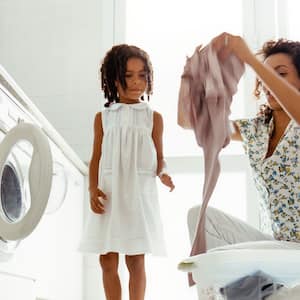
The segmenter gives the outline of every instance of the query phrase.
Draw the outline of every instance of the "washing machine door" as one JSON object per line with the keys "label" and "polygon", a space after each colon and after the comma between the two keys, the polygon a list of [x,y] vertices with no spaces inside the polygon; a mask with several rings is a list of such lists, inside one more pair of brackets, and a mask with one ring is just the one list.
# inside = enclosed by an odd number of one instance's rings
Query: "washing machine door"
{"label": "washing machine door", "polygon": [[[51,188],[52,180],[53,164],[51,151],[48,139],[41,129],[32,124],[26,123],[20,123],[6,134],[0,145],[0,230],[0,239],[3,241],[20,241],[30,234],[35,228],[39,222],[46,208]],[[24,179],[20,178],[17,168],[8,159],[12,149],[19,141],[25,141],[30,143],[32,147],[32,155],[29,168],[28,179],[30,202],[30,206],[26,209],[26,213],[22,215],[22,203],[24,195],[21,189],[21,183]]]}

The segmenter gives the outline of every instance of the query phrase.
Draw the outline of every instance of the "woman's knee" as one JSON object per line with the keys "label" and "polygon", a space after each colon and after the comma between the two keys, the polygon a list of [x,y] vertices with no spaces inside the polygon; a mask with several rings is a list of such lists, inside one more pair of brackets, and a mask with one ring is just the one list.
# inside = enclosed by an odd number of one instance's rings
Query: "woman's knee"
{"label": "woman's knee", "polygon": [[129,272],[131,273],[134,272],[144,272],[145,268],[144,263],[144,255],[126,255],[126,259],[125,257],[127,267]]}
{"label": "woman's knee", "polygon": [[[222,235],[223,227],[225,224],[221,221],[224,221],[224,218],[227,218],[227,215],[223,212],[213,207],[207,207],[205,214],[205,231],[207,246],[208,249],[218,245],[222,245],[227,244],[223,239]],[[188,224],[191,242],[193,242],[195,235],[197,231],[197,226],[199,221],[202,205],[197,206],[193,207],[188,211]]]}
{"label": "woman's knee", "polygon": [[99,256],[99,260],[101,268],[102,268],[103,272],[117,272],[118,268],[118,264],[119,258],[118,253],[107,253],[109,254],[101,255]]}
{"label": "woman's knee", "polygon": [[[191,243],[194,239],[194,236],[196,232],[198,223],[199,222],[201,210],[202,206],[200,205],[196,206],[195,206],[189,209],[187,217],[187,221],[190,235]],[[217,210],[211,207],[208,207],[207,206],[205,215],[206,219],[206,227],[212,225],[209,223],[211,223],[214,218],[214,217],[217,212]]]}

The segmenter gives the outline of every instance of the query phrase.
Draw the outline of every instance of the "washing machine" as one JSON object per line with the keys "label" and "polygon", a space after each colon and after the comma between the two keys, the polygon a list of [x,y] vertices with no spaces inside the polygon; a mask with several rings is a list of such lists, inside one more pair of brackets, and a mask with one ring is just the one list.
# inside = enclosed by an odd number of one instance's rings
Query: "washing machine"
{"label": "washing machine", "polygon": [[[82,205],[85,195],[87,168],[45,118],[0,64],[0,299],[7,300],[24,300],[43,299],[47,300],[72,299],[82,300],[82,258],[76,250],[77,242],[82,226]],[[65,279],[71,276],[72,280]]]}

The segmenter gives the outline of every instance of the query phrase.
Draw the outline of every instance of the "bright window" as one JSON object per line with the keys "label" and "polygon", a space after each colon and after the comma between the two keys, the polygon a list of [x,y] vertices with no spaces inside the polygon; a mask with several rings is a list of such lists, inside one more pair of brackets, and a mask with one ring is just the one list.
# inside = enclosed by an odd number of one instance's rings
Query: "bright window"
{"label": "bright window", "polygon": [[287,38],[294,40],[300,41],[300,37],[299,28],[300,24],[299,15],[300,4],[299,1],[295,0],[287,0],[287,8],[286,12],[287,20]]}
{"label": "bright window", "polygon": [[[147,270],[148,276],[148,299],[196,299],[196,290],[188,288],[186,275],[176,270],[179,260],[189,255],[191,245],[187,225],[187,212],[190,207],[201,204],[202,198],[202,190],[204,178],[202,154],[202,150],[197,146],[193,132],[184,130],[177,125],[177,110],[178,94],[181,76],[187,56],[191,56],[196,46],[200,44],[206,45],[216,35],[225,31],[240,35],[243,29],[242,16],[242,1],[238,0],[221,1],[217,0],[204,1],[192,0],[179,1],[141,0],[126,0],[126,43],[136,45],[144,49],[149,53],[154,69],[154,94],[150,100],[153,108],[161,112],[164,118],[164,154],[170,158],[169,162],[176,188],[173,193],[169,193],[164,186],[159,185],[159,193],[162,217],[164,225],[168,254],[168,260],[149,257]],[[241,145],[234,143],[221,152],[226,163],[227,154],[236,155],[236,164],[240,166],[234,171],[229,167],[224,166],[215,190],[211,199],[210,204],[226,211],[242,219],[246,219],[246,198],[247,184],[245,164],[238,161],[243,150]],[[241,80],[238,94],[234,97],[232,107],[232,118],[242,117],[244,113],[243,84]]]}
{"label": "bright window", "polygon": [[[236,0],[220,1],[216,0],[210,1],[189,0],[185,1],[166,1],[154,0],[150,2],[145,0],[127,0],[126,17],[126,43],[135,44],[143,48],[149,53],[154,69],[154,94],[151,100],[152,106],[163,114],[165,126],[164,137],[164,151],[167,156],[197,155],[201,153],[195,142],[194,134],[190,131],[184,130],[177,126],[177,105],[181,74],[186,60],[186,56],[191,56],[196,46],[200,44],[206,45],[215,35],[225,31],[240,35],[242,31],[242,1]],[[243,115],[244,106],[241,95],[244,89],[240,88],[232,107],[232,118]],[[230,151],[241,153],[241,148],[237,148],[233,145]]]}

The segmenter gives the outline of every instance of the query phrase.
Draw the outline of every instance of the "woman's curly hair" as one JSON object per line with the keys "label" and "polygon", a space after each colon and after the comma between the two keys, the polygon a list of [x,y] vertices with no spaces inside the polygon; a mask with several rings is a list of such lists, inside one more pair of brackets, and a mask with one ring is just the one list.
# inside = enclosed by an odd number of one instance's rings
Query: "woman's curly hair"
{"label": "woman's curly hair", "polygon": [[112,47],[106,54],[104,58],[99,71],[99,75],[101,79],[101,88],[104,93],[104,97],[109,101],[104,105],[107,107],[114,102],[119,102],[118,92],[115,83],[118,80],[125,91],[127,87],[125,79],[127,64],[128,59],[133,58],[138,58],[143,61],[146,74],[147,87],[146,92],[149,101],[149,97],[152,93],[153,87],[153,70],[151,62],[149,56],[145,51],[140,48],[136,46],[124,44],[120,44]]}
{"label": "woman's curly hair", "polygon": [[[300,42],[296,41],[293,41],[281,38],[277,40],[270,40],[264,43],[262,49],[258,51],[256,55],[264,61],[270,56],[275,54],[282,53],[287,55],[291,58],[292,62],[296,69],[300,79]],[[260,107],[259,115],[263,115],[268,123],[272,116],[272,110],[268,105],[264,104]],[[262,90],[262,82],[257,77],[256,79],[254,93],[255,97],[259,100]]]}

